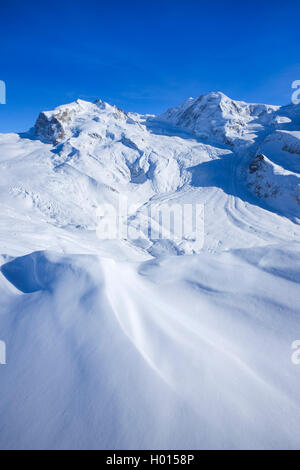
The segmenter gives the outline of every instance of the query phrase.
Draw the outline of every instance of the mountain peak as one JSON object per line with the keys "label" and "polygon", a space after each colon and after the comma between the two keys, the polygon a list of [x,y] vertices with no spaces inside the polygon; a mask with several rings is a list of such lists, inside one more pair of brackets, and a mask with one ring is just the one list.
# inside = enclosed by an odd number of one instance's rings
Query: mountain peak
{"label": "mountain peak", "polygon": [[257,130],[261,124],[260,120],[262,120],[264,125],[273,119],[273,114],[281,107],[261,104],[252,104],[241,101],[233,100],[222,92],[218,91],[201,95],[197,98],[185,100],[180,106],[168,109],[165,113],[157,117],[158,120],[170,122],[174,125],[184,128],[201,138],[214,140],[223,144],[232,145],[238,144],[242,141],[252,141],[253,137],[253,131],[250,123],[255,121],[258,125],[254,128]]}
{"label": "mountain peak", "polygon": [[42,141],[46,143],[50,143],[55,145],[74,133],[77,134],[83,125],[92,122],[112,120],[121,120],[128,119],[128,115],[123,110],[100,99],[98,99],[93,102],[77,99],[76,101],[60,106],[51,111],[42,111],[39,115],[35,125],[35,135]]}
{"label": "mountain peak", "polygon": [[211,91],[213,92],[208,92],[210,93],[200,95],[198,99],[205,98],[208,100],[212,101],[217,100],[227,99],[231,100],[231,98],[230,98],[222,92],[220,91]]}

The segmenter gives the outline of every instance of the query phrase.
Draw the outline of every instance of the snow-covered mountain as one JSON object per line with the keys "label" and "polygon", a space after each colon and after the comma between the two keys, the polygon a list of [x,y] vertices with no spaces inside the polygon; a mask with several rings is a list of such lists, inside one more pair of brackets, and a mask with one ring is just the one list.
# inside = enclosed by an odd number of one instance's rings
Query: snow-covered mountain
{"label": "snow-covered mountain", "polygon": [[164,120],[186,129],[203,139],[212,139],[217,142],[233,146],[237,146],[249,142],[253,142],[258,133],[266,127],[274,124],[274,116],[281,107],[261,104],[251,104],[240,101],[236,101],[231,99],[221,92],[213,92],[194,99],[190,98],[181,105],[177,107],[169,109],[157,118]]}
{"label": "snow-covered mountain", "polygon": [[284,214],[290,214],[299,219],[300,193],[300,131],[289,131],[279,130],[269,135],[259,146],[259,152],[250,164],[248,174],[248,184],[251,190],[260,198],[265,200],[276,209],[278,209]]}
{"label": "snow-covered mountain", "polygon": [[[252,156],[247,172],[248,188],[257,196],[270,206],[292,216],[299,218],[299,198],[300,184],[299,175],[300,169],[298,159],[295,155],[299,154],[300,135],[298,130],[300,126],[300,105],[293,105],[280,107],[261,104],[251,104],[240,101],[235,101],[220,92],[187,99],[182,105],[170,109],[155,119],[167,122],[188,130],[201,139],[211,143],[224,144],[232,148],[234,152],[241,156],[245,167],[247,166],[247,156]],[[260,154],[265,154],[264,160],[260,158]]]}
{"label": "snow-covered mountain", "polygon": [[[299,369],[291,361],[291,345],[300,335],[299,301],[300,197],[300,107],[251,104],[232,100],[218,91],[190,99],[158,116],[128,113],[100,100],[89,102],[81,100],[40,113],[33,129],[25,134],[0,134],[0,340],[5,341],[7,349],[7,364],[0,367],[0,448],[300,448]],[[159,214],[166,205],[174,208],[201,207],[201,241],[195,235],[191,213],[182,236]],[[120,198],[126,199],[129,209],[126,216],[119,217],[123,231],[119,237],[98,238],[99,221],[110,223],[115,215],[98,212],[108,205],[119,210]]]}

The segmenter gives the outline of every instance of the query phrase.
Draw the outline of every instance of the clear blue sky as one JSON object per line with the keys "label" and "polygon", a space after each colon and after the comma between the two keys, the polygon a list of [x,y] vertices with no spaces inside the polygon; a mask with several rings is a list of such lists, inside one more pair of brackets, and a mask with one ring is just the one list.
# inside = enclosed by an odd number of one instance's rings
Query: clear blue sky
{"label": "clear blue sky", "polygon": [[173,105],[177,105],[189,96],[196,96],[211,91],[222,91],[232,98],[274,104],[284,104],[291,101],[291,81],[300,79],[300,2],[296,0],[291,1],[247,0],[242,1],[144,0],[135,1],[69,0],[9,0],[0,2],[0,79],[7,83],[7,105],[0,105],[0,132],[26,130],[33,125],[39,111],[52,108],[79,98],[93,100],[99,97],[130,111],[158,113]]}

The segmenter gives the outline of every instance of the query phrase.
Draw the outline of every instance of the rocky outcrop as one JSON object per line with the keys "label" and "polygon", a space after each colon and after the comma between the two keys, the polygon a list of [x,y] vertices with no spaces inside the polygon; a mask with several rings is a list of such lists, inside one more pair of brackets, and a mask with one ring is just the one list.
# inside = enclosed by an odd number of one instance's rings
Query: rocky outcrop
{"label": "rocky outcrop", "polygon": [[46,143],[56,144],[62,140],[65,136],[65,132],[63,127],[63,123],[60,121],[58,117],[54,115],[50,116],[43,112],[42,111],[39,115],[35,125],[35,135],[41,140]]}
{"label": "rocky outcrop", "polygon": [[249,170],[250,174],[252,174],[262,169],[264,164],[264,155],[260,154],[259,154],[255,156],[255,157],[252,161],[249,166]]}
{"label": "rocky outcrop", "polygon": [[267,204],[275,209],[279,209],[283,213],[289,214],[297,218],[300,218],[300,212],[299,208],[300,200],[299,196],[300,178],[298,173],[292,172],[277,164],[271,159],[271,155],[257,154],[248,166],[247,179],[248,187],[253,194],[260,199],[263,199]]}

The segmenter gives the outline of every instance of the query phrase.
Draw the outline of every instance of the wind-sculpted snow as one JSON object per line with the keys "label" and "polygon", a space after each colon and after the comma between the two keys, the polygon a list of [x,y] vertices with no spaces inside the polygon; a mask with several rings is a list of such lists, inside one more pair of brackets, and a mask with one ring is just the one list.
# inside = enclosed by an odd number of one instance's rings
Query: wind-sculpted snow
{"label": "wind-sculpted snow", "polygon": [[[300,107],[293,105],[281,107],[251,104],[232,100],[221,93],[212,93],[188,100],[158,117],[125,112],[100,100],[92,103],[81,100],[41,113],[34,128],[26,134],[0,134],[0,340],[6,343],[6,365],[0,365],[0,448],[97,449],[192,448],[285,448],[298,449],[300,444],[299,368],[291,360],[291,345],[300,336],[299,301],[300,205],[299,200]],[[188,230],[176,237],[161,214],[164,207],[199,208],[199,232],[188,222]],[[100,237],[99,224],[113,222],[115,214],[104,208],[119,208],[120,199],[128,204],[129,211],[118,218],[122,227],[117,237]]]}
{"label": "wind-sculpted snow", "polygon": [[1,369],[0,448],[282,448],[295,448],[299,447],[300,411],[298,396],[299,372],[291,362],[289,346],[298,328],[299,278],[290,275],[290,260],[299,254],[299,245],[214,254],[204,253],[197,256],[178,257],[132,264],[93,256],[66,256],[42,252],[15,259],[2,266],[1,293],[7,295],[6,278],[17,288],[10,293],[1,314],[1,332],[6,341],[9,353],[7,367]]}

